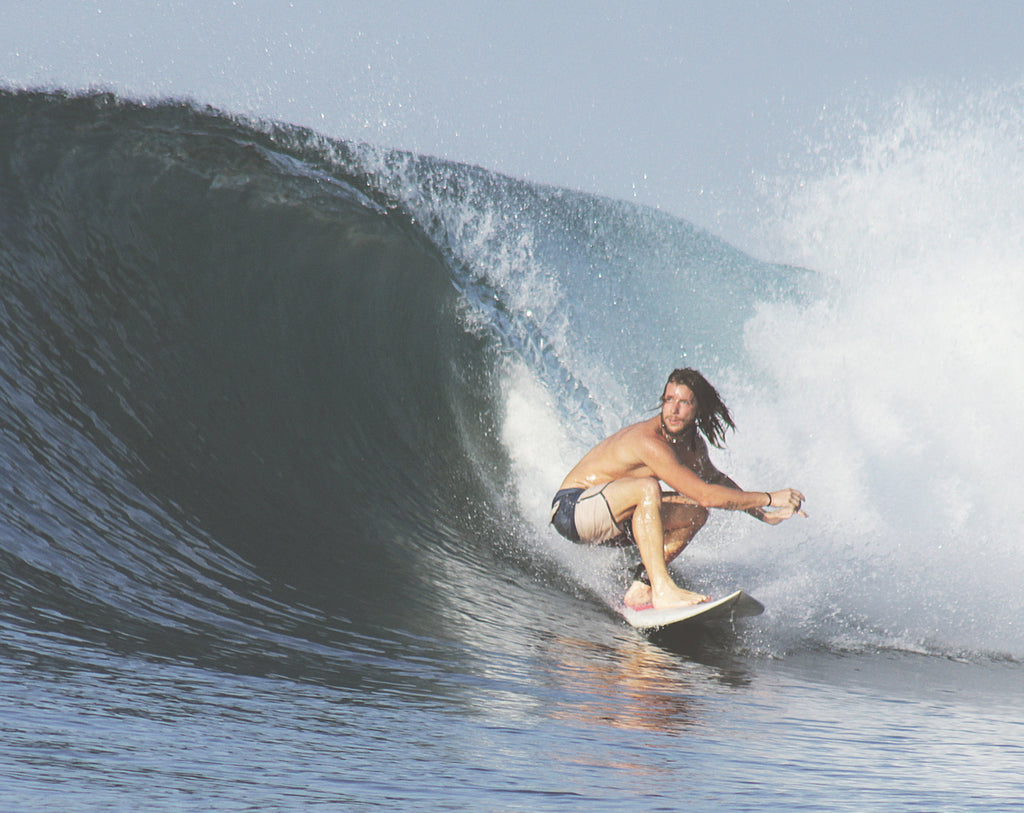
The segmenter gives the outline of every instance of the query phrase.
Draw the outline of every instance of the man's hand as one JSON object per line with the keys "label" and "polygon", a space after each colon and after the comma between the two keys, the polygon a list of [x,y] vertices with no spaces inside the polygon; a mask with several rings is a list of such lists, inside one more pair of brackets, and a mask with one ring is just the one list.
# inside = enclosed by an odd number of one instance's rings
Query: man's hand
{"label": "man's hand", "polygon": [[760,519],[771,525],[775,525],[796,515],[807,518],[807,514],[802,509],[802,504],[805,498],[803,494],[796,490],[787,488],[780,491],[769,493],[770,505],[762,510]]}

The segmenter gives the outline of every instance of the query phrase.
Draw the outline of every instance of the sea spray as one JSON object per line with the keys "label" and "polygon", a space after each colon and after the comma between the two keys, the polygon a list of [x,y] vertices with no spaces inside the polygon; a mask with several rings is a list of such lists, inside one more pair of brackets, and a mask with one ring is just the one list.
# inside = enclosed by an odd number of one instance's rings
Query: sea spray
{"label": "sea spray", "polygon": [[1021,87],[949,97],[911,91],[894,102],[884,123],[868,128],[851,153],[849,140],[839,138],[826,168],[807,174],[779,197],[778,215],[766,230],[775,240],[770,250],[814,269],[826,279],[827,296],[809,303],[763,304],[745,328],[751,386],[735,404],[744,431],[733,446],[763,471],[788,475],[808,493],[812,520],[792,526],[759,558],[776,602],[807,618],[828,639],[914,648],[1024,655],[1024,636],[1016,616],[1024,573],[1016,516],[1022,490],[1020,405],[1024,399],[1024,329],[1024,244],[1024,123]]}

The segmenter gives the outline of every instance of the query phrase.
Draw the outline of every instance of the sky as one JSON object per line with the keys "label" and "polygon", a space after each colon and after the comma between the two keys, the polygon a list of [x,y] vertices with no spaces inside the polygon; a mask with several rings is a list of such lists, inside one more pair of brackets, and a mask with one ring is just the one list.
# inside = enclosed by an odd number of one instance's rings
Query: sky
{"label": "sky", "polygon": [[483,0],[465,2],[294,0],[34,0],[7,3],[0,20],[0,83],[7,87],[103,88],[143,100],[173,96],[235,112],[311,127],[330,136],[394,147],[480,165],[512,176],[640,202],[688,219],[742,246],[763,199],[764,181],[792,172],[838,122],[887,105],[906,87],[1020,82],[1024,76],[1024,3],[1006,0],[879,0],[806,2],[718,0],[706,2],[526,2]]}

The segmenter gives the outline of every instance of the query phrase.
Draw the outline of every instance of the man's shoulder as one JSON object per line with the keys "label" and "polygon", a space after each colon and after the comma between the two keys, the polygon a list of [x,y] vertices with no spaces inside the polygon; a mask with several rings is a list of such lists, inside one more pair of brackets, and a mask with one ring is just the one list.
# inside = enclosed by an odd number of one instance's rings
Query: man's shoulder
{"label": "man's shoulder", "polygon": [[664,439],[657,430],[658,425],[657,421],[645,420],[627,426],[618,433],[618,439],[622,446],[626,447],[636,452],[655,446],[659,447],[668,445]]}

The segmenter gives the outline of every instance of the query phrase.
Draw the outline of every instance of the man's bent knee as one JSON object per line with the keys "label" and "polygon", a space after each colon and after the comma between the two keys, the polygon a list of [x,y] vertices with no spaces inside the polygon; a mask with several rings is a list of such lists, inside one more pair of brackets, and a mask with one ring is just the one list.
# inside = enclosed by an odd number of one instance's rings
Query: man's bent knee
{"label": "man's bent knee", "polygon": [[642,478],[638,484],[641,500],[654,501],[660,503],[662,492],[660,482],[655,478]]}

